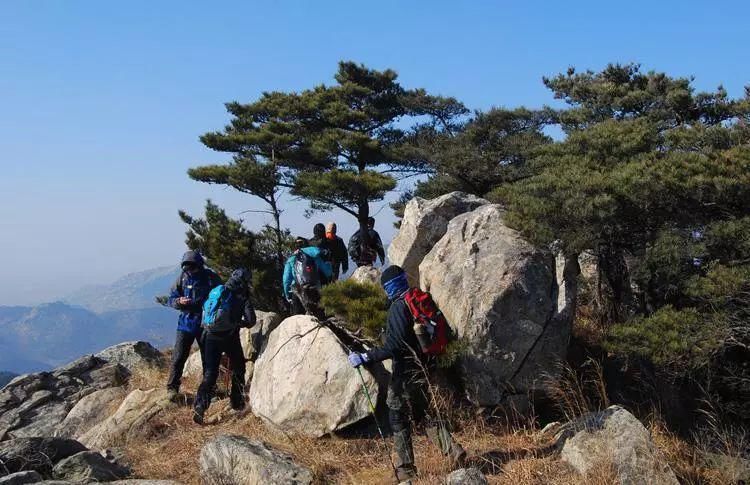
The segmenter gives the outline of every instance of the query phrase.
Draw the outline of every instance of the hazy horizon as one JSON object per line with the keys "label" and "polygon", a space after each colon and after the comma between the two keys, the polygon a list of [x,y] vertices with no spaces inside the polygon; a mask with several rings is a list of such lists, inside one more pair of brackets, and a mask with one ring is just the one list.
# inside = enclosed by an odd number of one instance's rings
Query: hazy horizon
{"label": "hazy horizon", "polygon": [[[57,299],[85,285],[109,283],[128,273],[176,263],[184,250],[184,226],[176,215],[179,208],[199,217],[209,197],[234,217],[263,206],[258,200],[225,188],[192,182],[185,173],[190,166],[229,161],[230,155],[209,151],[197,139],[202,133],[221,129],[228,120],[223,104],[228,101],[252,102],[264,91],[305,89],[321,83],[332,83],[338,60],[354,60],[376,69],[394,68],[403,86],[458,98],[471,109],[557,104],[540,79],[573,67],[598,70],[610,62],[640,62],[644,70],[664,71],[673,76],[695,76],[695,87],[710,91],[722,83],[732,98],[741,96],[750,76],[745,46],[750,5],[745,2],[680,2],[678,7],[656,2],[633,2],[624,9],[595,2],[478,5],[449,2],[379,2],[376,8],[339,1],[322,4],[303,2],[241,2],[211,6],[190,2],[131,2],[122,5],[91,1],[65,2],[5,2],[0,9],[0,89],[6,96],[0,116],[0,250],[3,257],[0,305],[22,305]],[[356,228],[354,218],[342,212],[303,217],[307,203],[285,200],[283,222],[294,234],[310,234],[313,223],[336,220],[344,238]],[[386,202],[372,205],[384,242],[393,238],[393,216]],[[255,230],[266,221],[255,213],[245,213],[246,224]]]}

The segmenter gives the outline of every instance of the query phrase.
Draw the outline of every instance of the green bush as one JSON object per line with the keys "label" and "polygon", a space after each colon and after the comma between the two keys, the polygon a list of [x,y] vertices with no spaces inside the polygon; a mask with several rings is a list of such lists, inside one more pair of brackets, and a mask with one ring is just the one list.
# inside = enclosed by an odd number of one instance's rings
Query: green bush
{"label": "green bush", "polygon": [[371,339],[379,337],[385,326],[388,306],[386,293],[379,286],[369,283],[361,283],[350,280],[344,280],[325,286],[321,293],[321,304],[327,314],[336,316],[344,320],[349,330],[355,332],[362,330],[364,336]]}
{"label": "green bush", "polygon": [[679,310],[667,305],[650,316],[637,318],[625,323],[613,326],[605,342],[606,349],[618,355],[637,355],[648,359],[657,365],[673,366],[684,371],[701,366],[707,362],[710,351],[717,346],[722,330],[715,319],[708,324],[701,313],[693,308]]}

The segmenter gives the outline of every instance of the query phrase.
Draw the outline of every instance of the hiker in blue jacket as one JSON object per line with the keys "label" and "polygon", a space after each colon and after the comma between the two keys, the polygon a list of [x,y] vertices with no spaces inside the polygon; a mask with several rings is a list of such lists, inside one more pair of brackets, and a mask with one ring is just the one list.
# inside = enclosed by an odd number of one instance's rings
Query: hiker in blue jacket
{"label": "hiker in blue jacket", "polygon": [[[197,424],[203,424],[204,414],[210,405],[218,376],[222,354],[227,354],[231,371],[230,403],[233,410],[240,411],[245,408],[244,390],[246,361],[240,339],[240,327],[251,328],[256,322],[256,317],[250,296],[251,272],[244,269],[236,269],[221,290],[217,289],[214,293],[221,294],[220,300],[225,301],[228,312],[225,318],[215,321],[210,325],[206,323],[208,319],[204,317],[203,348],[203,378],[196,394],[193,419]],[[213,293],[210,298],[215,298]]]}
{"label": "hiker in blue jacket", "polygon": [[306,313],[320,317],[321,313],[318,303],[320,299],[320,287],[331,281],[332,273],[331,263],[323,259],[321,249],[310,245],[304,237],[297,237],[295,241],[295,251],[286,261],[283,276],[283,288],[284,296],[290,305],[290,310],[293,315]]}
{"label": "hiker in blue jacket", "polygon": [[221,284],[221,280],[216,273],[206,267],[203,257],[198,252],[190,250],[184,253],[181,265],[182,271],[171,290],[168,302],[169,306],[180,311],[172,360],[167,388],[170,398],[174,399],[179,393],[184,366],[189,356],[193,342],[197,342],[202,351],[201,335],[202,331],[201,326],[202,306],[212,288]]}

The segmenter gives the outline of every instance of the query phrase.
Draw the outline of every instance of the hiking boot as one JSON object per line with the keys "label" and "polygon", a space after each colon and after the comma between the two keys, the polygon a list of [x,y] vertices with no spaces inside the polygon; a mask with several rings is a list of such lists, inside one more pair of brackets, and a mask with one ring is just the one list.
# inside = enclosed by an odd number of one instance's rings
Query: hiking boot
{"label": "hiking boot", "polygon": [[241,411],[245,409],[246,405],[244,398],[242,398],[234,399],[230,398],[231,408],[235,411]]}
{"label": "hiking boot", "polygon": [[196,424],[203,425],[204,421],[204,414],[205,410],[201,407],[195,407],[194,410],[193,416],[193,420]]}
{"label": "hiking boot", "polygon": [[412,480],[417,477],[417,472],[415,466],[402,466],[396,468],[396,477],[400,482],[404,482]]}
{"label": "hiking boot", "polygon": [[172,402],[176,401],[179,395],[179,391],[175,389],[169,388],[167,390],[167,399]]}

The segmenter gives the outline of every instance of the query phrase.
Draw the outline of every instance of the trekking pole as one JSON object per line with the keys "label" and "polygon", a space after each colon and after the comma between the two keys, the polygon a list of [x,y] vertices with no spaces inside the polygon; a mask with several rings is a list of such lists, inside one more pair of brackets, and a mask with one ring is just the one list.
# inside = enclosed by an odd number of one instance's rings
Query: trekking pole
{"label": "trekking pole", "polygon": [[386,452],[387,452],[390,464],[394,473],[394,477],[396,478],[397,482],[400,482],[398,475],[397,469],[392,459],[390,452],[388,448],[387,442],[383,432],[379,424],[376,414],[376,408],[370,394],[362,373],[360,367],[356,367],[357,371],[361,381],[363,389],[370,407],[371,412],[381,439],[386,446]]}

